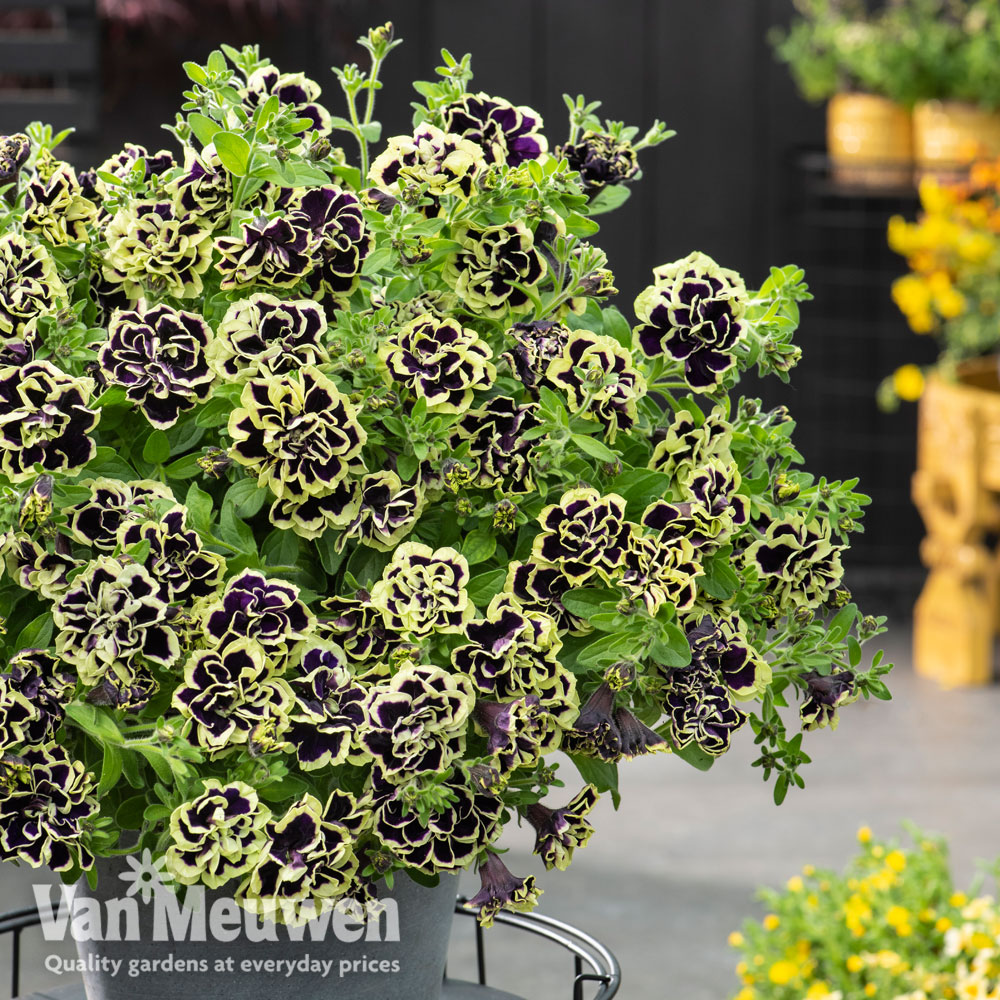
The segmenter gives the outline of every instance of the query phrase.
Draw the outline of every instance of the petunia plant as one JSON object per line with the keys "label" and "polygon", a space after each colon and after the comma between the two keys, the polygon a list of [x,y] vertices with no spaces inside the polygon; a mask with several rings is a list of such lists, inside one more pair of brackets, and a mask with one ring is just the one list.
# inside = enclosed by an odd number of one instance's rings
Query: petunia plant
{"label": "petunia plant", "polygon": [[538,889],[506,870],[496,841],[523,820],[545,867],[563,869],[593,833],[588,817],[603,792],[617,800],[620,761],[662,752],[665,766],[709,768],[745,726],[780,803],[806,761],[801,731],[836,724],[840,707],[862,696],[888,697],[880,655],[864,667],[860,643],[882,632],[882,619],[862,616],[842,584],[842,558],[867,502],[851,482],[830,482],[801,471],[789,414],[733,392],[745,371],[787,378],[800,353],[791,341],[807,291],[797,267],[775,268],[758,291],[700,252],[657,268],[632,309],[621,311],[595,219],[625,201],[643,150],[670,136],[658,121],[647,132],[596,117],[597,104],[568,98],[569,136],[551,142],[538,112],[472,89],[469,62],[446,53],[436,81],[418,83],[412,134],[382,140],[373,112],[382,61],[397,44],[389,24],[360,39],[372,66],[337,70],[348,115],[326,111],[316,82],[274,68],[252,48],[214,52],[205,65],[185,65],[192,84],[171,132],[177,152],[129,146],[93,170],[79,173],[55,154],[61,137],[39,124],[0,141],[0,530],[2,534],[0,718],[0,858],[96,879],[95,858],[149,847],[179,884],[226,888],[252,912],[292,923],[343,900],[365,901],[400,871],[424,882],[475,865],[482,875],[481,916],[533,905]]}

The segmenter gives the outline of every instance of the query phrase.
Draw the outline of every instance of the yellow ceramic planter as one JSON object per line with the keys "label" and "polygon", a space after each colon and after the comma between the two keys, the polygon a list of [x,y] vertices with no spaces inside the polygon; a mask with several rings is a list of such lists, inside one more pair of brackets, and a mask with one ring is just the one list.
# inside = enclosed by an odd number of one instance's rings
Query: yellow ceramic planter
{"label": "yellow ceramic planter", "polygon": [[920,174],[930,173],[946,178],[963,171],[963,166],[975,158],[1000,156],[1000,113],[983,109],[975,105],[949,101],[927,101],[914,106],[913,118],[915,160]]}
{"label": "yellow ceramic planter", "polygon": [[863,93],[836,94],[829,102],[827,109],[827,142],[835,179],[839,182],[874,187],[896,186],[909,183],[912,178],[913,145],[911,115],[905,108],[885,98]]}

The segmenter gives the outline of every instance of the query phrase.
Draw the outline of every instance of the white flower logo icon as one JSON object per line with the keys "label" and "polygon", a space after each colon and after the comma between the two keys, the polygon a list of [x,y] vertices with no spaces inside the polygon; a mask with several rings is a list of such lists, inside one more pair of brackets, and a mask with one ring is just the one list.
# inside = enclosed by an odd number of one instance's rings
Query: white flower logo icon
{"label": "white flower logo icon", "polygon": [[131,869],[118,875],[119,879],[130,884],[127,892],[127,896],[141,895],[144,903],[149,903],[151,898],[164,890],[164,883],[174,880],[173,875],[164,869],[165,862],[164,858],[153,859],[149,848],[143,850],[141,857],[127,856],[126,861]]}

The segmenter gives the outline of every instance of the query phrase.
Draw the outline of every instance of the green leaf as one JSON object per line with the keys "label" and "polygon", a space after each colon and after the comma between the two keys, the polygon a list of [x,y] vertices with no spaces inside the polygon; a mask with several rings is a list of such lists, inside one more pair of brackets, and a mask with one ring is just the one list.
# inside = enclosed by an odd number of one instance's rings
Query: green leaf
{"label": "green leaf", "polygon": [[213,508],[213,501],[210,495],[199,488],[197,484],[191,483],[184,501],[189,513],[189,522],[194,529],[203,533],[209,532],[211,523]]}
{"label": "green leaf", "polygon": [[578,663],[587,666],[597,666],[604,663],[613,663],[620,659],[624,658],[634,651],[635,641],[633,636],[611,634],[602,636],[584,647],[579,653],[577,659]]}
{"label": "green leaf", "polygon": [[251,518],[259,512],[270,495],[269,491],[258,486],[256,480],[249,478],[244,478],[233,484],[227,492],[224,503],[231,503],[235,508],[236,514],[243,518]]}
{"label": "green leaf", "polygon": [[701,771],[708,771],[714,764],[717,758],[709,754],[695,743],[691,742],[686,746],[680,749],[674,748],[673,753],[680,759]]}
{"label": "green leaf", "polygon": [[210,144],[218,133],[222,130],[222,126],[210,118],[202,114],[195,112],[189,114],[187,119],[193,133],[203,146]]}
{"label": "green leaf", "polygon": [[104,757],[101,777],[97,789],[97,795],[100,799],[118,783],[122,773],[122,753],[114,746],[105,744],[104,749]]}
{"label": "green leaf", "polygon": [[629,188],[623,185],[614,185],[606,187],[591,200],[588,206],[588,211],[591,216],[603,214],[620,207],[630,196],[631,192]]}
{"label": "green leaf", "polygon": [[142,456],[145,461],[155,465],[162,464],[170,457],[170,444],[166,433],[162,430],[156,429],[148,437],[143,448]]}
{"label": "green leaf", "polygon": [[50,644],[54,626],[51,612],[44,612],[27,624],[18,635],[14,645],[14,650],[31,649],[44,649]]}
{"label": "green leaf", "polygon": [[208,83],[208,77],[203,67],[196,63],[191,61],[186,61],[181,65],[189,79],[195,83],[205,85]]}
{"label": "green leaf", "polygon": [[[587,217],[574,213],[565,218],[566,231],[571,235],[585,237],[589,237],[596,234],[600,229],[600,225]],[[529,161],[529,163],[533,163],[537,161]]]}
{"label": "green leaf", "polygon": [[227,500],[223,505],[220,515],[218,537],[223,541],[232,546],[241,554],[257,557],[257,547],[253,529],[244,521],[237,516],[234,505]]}
{"label": "green leaf", "polygon": [[703,562],[704,575],[697,579],[698,586],[706,593],[720,600],[727,600],[740,590],[740,578],[725,559],[719,558],[714,558]]}
{"label": "green leaf", "polygon": [[633,339],[632,331],[628,322],[618,309],[614,307],[608,307],[603,310],[604,333],[615,339],[619,344],[627,350],[632,351]]}
{"label": "green leaf", "polygon": [[164,466],[164,472],[167,477],[173,479],[188,479],[198,475],[202,470],[198,463],[201,456],[197,453],[193,453],[182,457]]}
{"label": "green leaf", "polygon": [[586,454],[602,462],[613,463],[617,461],[618,456],[599,440],[584,434],[575,433],[571,435],[571,440]]}
{"label": "green leaf", "polygon": [[336,573],[345,556],[343,551],[337,552],[336,546],[337,533],[328,529],[318,538],[314,542],[322,566],[325,572],[332,576]]}
{"label": "green leaf", "polygon": [[506,569],[496,569],[481,573],[472,578],[467,589],[470,601],[478,607],[482,608],[487,606],[494,596],[502,590],[506,581],[507,573]]}
{"label": "green leaf", "polygon": [[230,173],[236,176],[242,176],[246,174],[249,162],[251,149],[246,139],[236,133],[225,131],[220,131],[214,135],[214,141],[217,153],[221,162]]}
{"label": "green leaf", "polygon": [[462,552],[470,566],[487,561],[493,556],[497,546],[496,536],[491,532],[482,528],[474,530],[467,535],[462,546]]}
{"label": "green leaf", "polygon": [[168,807],[157,802],[146,807],[143,814],[144,821],[152,826],[159,824],[168,819],[172,815],[172,810]]}
{"label": "green leaf", "polygon": [[141,828],[147,803],[145,795],[139,795],[128,799],[121,804],[115,814],[115,824],[122,829],[137,830]]}
{"label": "green leaf", "polygon": [[575,754],[569,754],[570,758],[585,782],[594,785],[600,793],[610,792],[615,809],[619,806],[621,797],[619,791],[618,769],[617,764]]}
{"label": "green leaf", "polygon": [[673,483],[671,477],[666,474],[646,469],[634,469],[624,473],[611,482],[609,489],[623,497],[631,509],[630,513],[640,513],[649,503],[669,496]]}
{"label": "green leaf", "polygon": [[620,598],[620,593],[607,588],[578,588],[567,591],[560,599],[564,607],[573,614],[588,621],[591,616],[604,610],[601,605],[608,602],[617,602]]}
{"label": "green leaf", "polygon": [[103,745],[121,746],[123,742],[122,734],[111,716],[91,704],[76,702],[66,706],[66,715],[76,723],[79,728]]}
{"label": "green leaf", "polygon": [[662,666],[671,668],[687,666],[691,661],[692,655],[686,633],[674,622],[660,623],[661,633],[650,646],[649,653],[651,659]]}
{"label": "green leaf", "polygon": [[[160,750],[151,746],[136,746],[135,748],[147,761],[153,769],[159,779],[169,786],[174,783],[173,772],[168,761]],[[149,819],[147,810],[147,820]],[[169,815],[169,809],[166,814]]]}

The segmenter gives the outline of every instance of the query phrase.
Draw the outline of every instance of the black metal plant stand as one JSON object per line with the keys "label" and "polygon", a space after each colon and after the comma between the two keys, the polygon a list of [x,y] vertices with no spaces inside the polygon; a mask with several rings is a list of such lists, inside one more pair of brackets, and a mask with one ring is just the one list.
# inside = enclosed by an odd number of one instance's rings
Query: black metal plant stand
{"label": "black metal plant stand", "polygon": [[[609,1000],[617,994],[621,981],[621,971],[618,961],[610,950],[590,935],[561,921],[539,914],[526,915],[501,912],[495,918],[495,922],[542,938],[570,952],[573,962],[573,978],[566,989],[572,1000]],[[475,929],[478,983],[467,983],[446,979],[443,1000],[519,1000],[509,994],[490,989],[487,982],[486,938],[480,925],[475,920],[476,910],[469,907],[465,896],[456,901],[456,914],[473,920]],[[20,952],[21,938],[24,931],[42,922],[34,906],[0,914],[0,937],[11,934],[11,999],[20,997]],[[24,997],[20,1000],[85,1000],[82,983]],[[597,992],[588,993],[594,985]]]}

